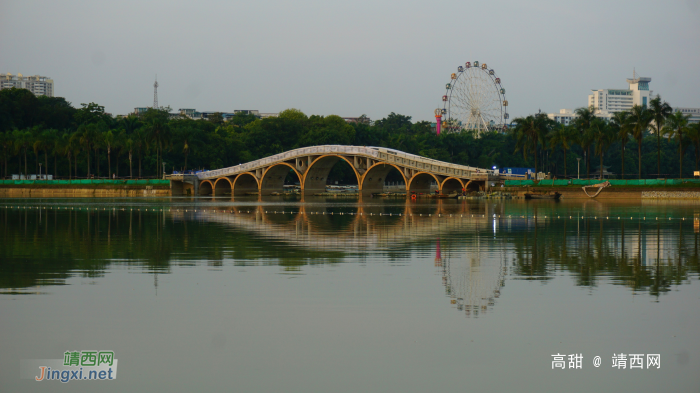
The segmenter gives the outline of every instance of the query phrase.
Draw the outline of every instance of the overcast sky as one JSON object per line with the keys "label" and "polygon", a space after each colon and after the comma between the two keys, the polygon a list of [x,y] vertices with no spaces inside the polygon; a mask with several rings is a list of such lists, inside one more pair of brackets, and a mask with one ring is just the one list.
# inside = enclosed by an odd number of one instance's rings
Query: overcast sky
{"label": "overcast sky", "polygon": [[416,1],[358,0],[341,2],[308,0],[286,1],[200,1],[64,0],[60,1],[0,0],[0,71],[53,77],[56,95],[65,97],[77,107],[82,103],[97,102],[113,114],[127,114],[135,107],[152,105],[154,76],[158,74],[160,105],[211,111],[250,109],[274,113],[294,106],[309,114],[355,116],[366,114],[376,120],[392,112],[412,116],[414,120],[431,120],[451,73],[466,61],[486,62],[501,77],[513,116],[585,106],[590,89],[625,88],[635,66],[639,75],[652,77],[650,88],[674,106],[700,107],[700,0],[637,1],[508,1],[504,0]]}

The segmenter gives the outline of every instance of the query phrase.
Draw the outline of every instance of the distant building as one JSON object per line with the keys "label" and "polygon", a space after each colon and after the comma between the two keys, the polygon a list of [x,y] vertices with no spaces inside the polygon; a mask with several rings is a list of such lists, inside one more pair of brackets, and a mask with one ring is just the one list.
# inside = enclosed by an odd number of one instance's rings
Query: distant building
{"label": "distant building", "polygon": [[[595,111],[595,116],[607,120],[611,120],[614,114],[623,111],[629,111],[636,105],[648,107],[649,101],[653,98],[649,89],[649,84],[652,78],[644,77],[638,77],[635,72],[632,78],[626,80],[629,85],[629,89],[610,89],[592,90],[593,93],[588,96],[588,107],[594,107]],[[567,125],[572,123],[577,116],[573,110],[569,109],[560,109],[559,113],[548,113],[547,116],[551,119],[561,124]],[[680,111],[685,114],[690,115],[689,121],[692,123],[700,122],[700,108],[673,107],[673,112]]]}
{"label": "distant building", "polygon": [[651,82],[651,78],[643,77],[638,77],[635,72],[632,79],[626,79],[630,89],[614,89],[592,90],[593,93],[588,96],[588,107],[593,106],[597,112],[608,112],[613,113],[631,110],[634,105],[647,106],[650,99],[649,83]]}
{"label": "distant building", "polygon": [[700,108],[691,108],[673,107],[673,111],[674,113],[678,111],[679,111],[685,115],[690,115],[689,120],[690,123],[699,123],[700,121]]}
{"label": "distant building", "polygon": [[0,74],[0,90],[5,89],[13,88],[27,89],[37,96],[43,96],[54,97],[54,81],[48,77],[35,75],[36,76],[24,76],[20,73],[13,75],[10,72],[5,74]]}
{"label": "distant building", "polygon": [[370,118],[369,118],[365,116],[360,116],[362,117],[343,117],[343,121],[344,120],[348,123],[361,123],[368,124],[368,126],[371,122]]}
{"label": "distant building", "polygon": [[[560,109],[559,113],[548,113],[547,116],[558,123],[565,125],[571,124],[578,115],[571,109]],[[613,115],[612,113],[608,112],[597,112],[596,110],[595,116],[607,120],[611,120]]]}
{"label": "distant building", "polygon": [[278,113],[261,113],[257,110],[235,110],[231,112],[205,111],[200,112],[195,109],[191,108],[182,108],[177,110],[181,116],[185,116],[192,119],[208,119],[212,115],[217,113],[221,114],[222,118],[226,121],[231,120],[229,119],[238,114],[254,115],[259,118],[277,117]]}

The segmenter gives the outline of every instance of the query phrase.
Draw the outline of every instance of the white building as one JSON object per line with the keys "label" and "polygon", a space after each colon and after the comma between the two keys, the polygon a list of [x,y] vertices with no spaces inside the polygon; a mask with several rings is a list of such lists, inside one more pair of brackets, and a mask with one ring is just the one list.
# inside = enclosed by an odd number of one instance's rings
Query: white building
{"label": "white building", "polygon": [[637,77],[635,72],[632,79],[626,79],[630,89],[614,89],[592,90],[593,93],[588,96],[588,107],[593,106],[597,112],[608,112],[613,113],[631,110],[634,105],[647,106],[650,99],[649,83],[651,82],[651,78],[641,77]]}
{"label": "white building", "polygon": [[[652,78],[644,77],[639,77],[633,72],[633,78],[626,80],[629,85],[629,89],[610,89],[592,90],[592,94],[588,95],[588,107],[595,107],[595,116],[601,118],[608,120],[612,119],[614,113],[625,111],[630,111],[634,105],[647,106],[652,98],[649,86]],[[562,109],[557,113],[552,113],[546,114],[549,118],[561,124],[567,125],[572,123],[577,116],[572,109]],[[673,112],[680,111],[685,114],[690,116],[689,121],[692,123],[700,122],[700,108],[673,107]]]}
{"label": "white building", "polygon": [[700,108],[689,108],[677,107],[673,107],[673,111],[674,113],[678,111],[679,111],[685,115],[689,115],[689,122],[692,123],[699,123],[700,121]]}
{"label": "white building", "polygon": [[[561,124],[567,125],[571,124],[578,115],[571,109],[560,109],[559,113],[547,113],[547,117]],[[596,111],[595,116],[607,120],[611,120],[613,115],[612,113],[608,112],[600,112]]]}
{"label": "white building", "polygon": [[35,96],[43,96],[54,97],[54,84],[53,80],[47,77],[35,75],[36,76],[24,76],[20,73],[13,75],[10,72],[5,74],[0,74],[0,89],[18,88],[30,90]]}

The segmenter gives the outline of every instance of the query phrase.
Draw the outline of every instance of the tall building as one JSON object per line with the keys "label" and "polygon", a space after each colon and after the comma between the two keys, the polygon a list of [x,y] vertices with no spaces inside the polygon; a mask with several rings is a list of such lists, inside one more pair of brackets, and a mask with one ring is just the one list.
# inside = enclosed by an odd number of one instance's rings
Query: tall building
{"label": "tall building", "polygon": [[54,97],[54,84],[53,80],[47,77],[35,75],[36,76],[24,76],[20,73],[13,75],[10,72],[5,74],[0,74],[0,90],[4,89],[15,88],[27,89],[37,96],[42,96]]}
{"label": "tall building", "polygon": [[[588,95],[588,107],[594,106],[595,110],[595,116],[607,120],[611,120],[614,113],[631,110],[634,105],[645,106],[649,106],[649,101],[653,98],[648,86],[652,78],[644,77],[640,77],[634,72],[632,78],[626,80],[629,85],[629,89],[612,89],[592,90],[592,94]],[[561,124],[567,125],[573,122],[577,116],[573,109],[562,109],[557,113],[548,113],[547,116],[551,119]],[[672,107],[673,112],[679,111],[689,116],[689,123],[700,123],[700,108],[676,107]]]}
{"label": "tall building", "polygon": [[592,90],[593,93],[588,96],[588,106],[593,106],[597,113],[606,112],[615,113],[630,110],[634,105],[647,106],[650,99],[649,83],[651,82],[651,78],[643,77],[638,77],[635,72],[632,79],[626,79],[630,89],[612,89]]}

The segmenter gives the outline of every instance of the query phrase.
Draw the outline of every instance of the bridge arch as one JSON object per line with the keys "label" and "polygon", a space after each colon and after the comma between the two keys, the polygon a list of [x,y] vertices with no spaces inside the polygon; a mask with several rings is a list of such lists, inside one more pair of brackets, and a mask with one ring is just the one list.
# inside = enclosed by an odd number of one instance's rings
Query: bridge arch
{"label": "bridge arch", "polygon": [[401,168],[393,164],[385,162],[377,162],[367,169],[367,171],[362,175],[361,179],[362,185],[359,187],[363,194],[368,195],[374,193],[379,193],[383,192],[385,179],[391,170],[396,169],[401,175],[404,181],[404,184],[408,185],[409,184],[403,171]]}
{"label": "bridge arch", "polygon": [[260,188],[261,196],[263,193],[276,192],[284,192],[284,182],[287,175],[291,169],[296,175],[302,188],[303,188],[303,183],[302,176],[293,165],[285,162],[279,162],[265,169],[260,182]]}
{"label": "bridge arch", "polygon": [[200,183],[199,188],[199,194],[202,195],[212,195],[214,192],[214,187],[213,182],[212,184],[210,180],[204,180]]}
{"label": "bridge arch", "polygon": [[429,195],[431,187],[431,180],[437,182],[438,190],[440,190],[441,184],[440,180],[433,174],[429,172],[418,172],[410,179],[407,185],[407,192],[425,193]]}
{"label": "bridge arch", "polygon": [[249,172],[244,172],[239,174],[238,174],[232,183],[232,196],[237,195],[244,195],[249,192],[259,192],[259,183],[257,177],[253,173]]}
{"label": "bridge arch", "polygon": [[467,192],[476,191],[482,191],[485,187],[485,183],[486,182],[482,181],[469,180],[465,185]]}
{"label": "bridge arch", "polygon": [[227,191],[232,193],[233,187],[232,183],[230,179],[226,177],[222,177],[215,180],[213,187],[213,195],[224,195]]}
{"label": "bridge arch", "polygon": [[440,186],[441,192],[447,194],[455,192],[461,193],[462,189],[465,188],[465,183],[461,179],[454,177],[449,177],[444,180]]}
{"label": "bridge arch", "polygon": [[333,167],[341,159],[349,164],[356,176],[358,187],[361,191],[361,176],[354,167],[353,163],[343,156],[334,154],[327,154],[316,158],[309,166],[305,173],[301,182],[303,185],[303,193],[308,194],[325,192],[327,179],[328,175]]}

